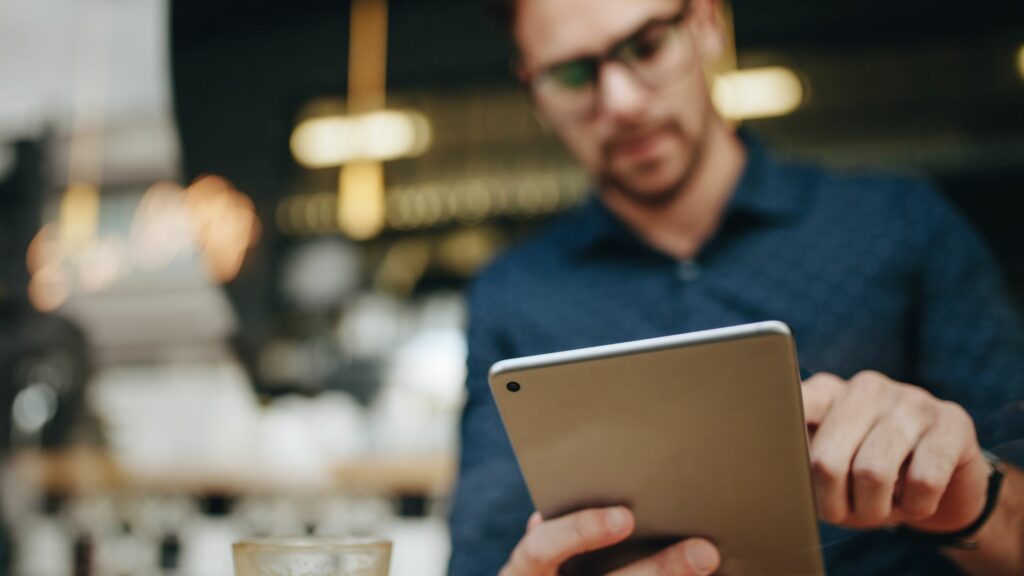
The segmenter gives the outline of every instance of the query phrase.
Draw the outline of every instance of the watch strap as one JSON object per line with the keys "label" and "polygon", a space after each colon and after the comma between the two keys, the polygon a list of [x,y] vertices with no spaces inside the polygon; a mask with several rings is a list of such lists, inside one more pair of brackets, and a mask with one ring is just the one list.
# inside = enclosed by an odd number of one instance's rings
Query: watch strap
{"label": "watch strap", "polygon": [[976,541],[970,539],[985,525],[997,507],[1001,487],[1005,472],[1005,467],[999,457],[984,449],[982,452],[990,468],[985,504],[979,517],[972,523],[963,529],[950,533],[938,533],[921,531],[900,527],[895,530],[896,534],[917,542],[942,547],[948,547],[962,549],[976,549],[978,545]]}

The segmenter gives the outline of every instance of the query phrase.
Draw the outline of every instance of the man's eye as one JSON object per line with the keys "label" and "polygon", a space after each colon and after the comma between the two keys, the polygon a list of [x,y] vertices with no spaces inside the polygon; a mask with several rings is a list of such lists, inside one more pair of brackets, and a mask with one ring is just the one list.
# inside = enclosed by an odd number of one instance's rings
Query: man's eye
{"label": "man's eye", "polygon": [[574,61],[557,66],[551,69],[549,73],[552,78],[562,87],[575,89],[587,87],[593,80],[592,67],[588,65],[585,61]]}
{"label": "man's eye", "polygon": [[637,36],[627,43],[622,46],[622,57],[636,61],[642,61],[652,59],[656,57],[662,47],[664,46],[669,35],[669,31],[661,27],[645,31]]}

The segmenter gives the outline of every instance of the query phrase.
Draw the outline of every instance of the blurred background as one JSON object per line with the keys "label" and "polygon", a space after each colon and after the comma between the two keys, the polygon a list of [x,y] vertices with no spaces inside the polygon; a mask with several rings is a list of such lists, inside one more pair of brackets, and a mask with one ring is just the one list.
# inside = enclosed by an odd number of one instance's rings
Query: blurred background
{"label": "blurred background", "polygon": [[[508,75],[511,47],[480,0],[0,0],[0,575],[169,574],[223,576],[231,573],[229,543],[246,535],[376,533],[395,539],[394,576],[443,575],[448,552],[445,516],[453,478],[465,356],[463,290],[476,271],[507,245],[583,197],[587,179],[534,120],[526,99]],[[914,171],[933,177],[979,228],[1000,258],[1018,298],[1024,292],[1024,2],[1005,0],[972,5],[945,0],[732,1],[724,15],[735,36],[735,51],[717,71],[714,100],[725,115],[746,125],[776,150],[834,165]]]}

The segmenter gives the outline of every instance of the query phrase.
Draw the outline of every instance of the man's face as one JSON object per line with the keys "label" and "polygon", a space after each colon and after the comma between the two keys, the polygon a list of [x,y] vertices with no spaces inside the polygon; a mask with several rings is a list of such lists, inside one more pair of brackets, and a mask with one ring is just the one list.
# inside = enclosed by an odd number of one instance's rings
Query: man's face
{"label": "man's face", "polygon": [[[534,99],[540,115],[550,124],[577,159],[606,186],[644,204],[657,204],[675,197],[692,174],[706,142],[711,118],[711,105],[701,62],[708,57],[709,35],[719,33],[706,14],[711,2],[694,0],[681,23],[673,24],[671,50],[672,66],[645,80],[614,58],[600,65],[593,87],[593,105],[583,114],[568,114],[534,90]],[[515,32],[524,70],[528,75],[583,56],[602,55],[640,31],[641,38],[650,23],[672,19],[685,5],[679,0],[519,0]]]}

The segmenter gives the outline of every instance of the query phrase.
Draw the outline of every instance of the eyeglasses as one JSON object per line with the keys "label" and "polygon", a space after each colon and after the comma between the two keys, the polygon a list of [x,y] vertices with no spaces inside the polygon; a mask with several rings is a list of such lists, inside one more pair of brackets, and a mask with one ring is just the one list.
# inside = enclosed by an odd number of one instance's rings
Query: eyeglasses
{"label": "eyeglasses", "polygon": [[599,76],[606,62],[615,61],[622,64],[633,73],[636,78],[649,89],[659,88],[675,79],[673,71],[680,70],[692,55],[682,37],[682,23],[687,15],[690,2],[686,0],[682,9],[674,15],[666,18],[650,20],[640,28],[614,45],[603,54],[586,56],[550,65],[534,73],[522,72],[519,77],[531,90],[539,105],[555,115],[569,117],[575,119],[593,114],[596,109]]}

